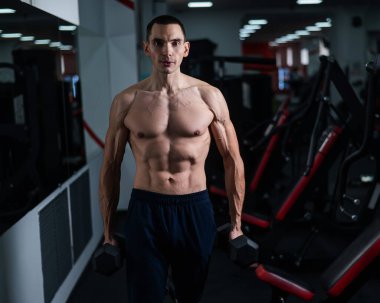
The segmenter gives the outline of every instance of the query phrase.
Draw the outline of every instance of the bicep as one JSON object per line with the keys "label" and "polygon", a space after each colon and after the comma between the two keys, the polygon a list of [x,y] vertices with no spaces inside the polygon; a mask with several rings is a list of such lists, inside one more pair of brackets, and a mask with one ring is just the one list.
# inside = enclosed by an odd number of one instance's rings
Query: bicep
{"label": "bicep", "polygon": [[239,155],[239,146],[237,136],[233,125],[230,119],[224,121],[220,121],[216,120],[212,122],[211,127],[211,132],[212,134],[218,149],[223,159],[230,158],[230,157],[235,158],[236,155]]}
{"label": "bicep", "polygon": [[105,141],[104,160],[105,163],[121,163],[125,151],[125,147],[128,141],[129,131],[124,124],[124,119],[125,115],[123,113],[120,109],[117,102],[114,102],[112,105],[109,118],[109,126],[107,132]]}
{"label": "bicep", "polygon": [[211,132],[216,143],[217,147],[223,158],[239,154],[239,146],[237,137],[234,126],[230,118],[228,107],[226,101],[221,93],[218,89],[209,103],[211,109],[214,114],[214,119],[211,125]]}

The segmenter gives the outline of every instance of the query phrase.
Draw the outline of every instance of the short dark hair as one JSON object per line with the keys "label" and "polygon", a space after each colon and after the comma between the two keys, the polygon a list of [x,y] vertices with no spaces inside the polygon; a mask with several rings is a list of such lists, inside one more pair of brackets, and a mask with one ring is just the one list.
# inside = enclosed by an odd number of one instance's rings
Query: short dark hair
{"label": "short dark hair", "polygon": [[184,36],[185,42],[186,40],[186,34],[184,26],[182,22],[177,18],[173,16],[169,15],[161,15],[152,19],[148,24],[146,28],[146,40],[148,43],[152,28],[154,24],[160,24],[164,25],[173,24],[177,24],[180,26]]}

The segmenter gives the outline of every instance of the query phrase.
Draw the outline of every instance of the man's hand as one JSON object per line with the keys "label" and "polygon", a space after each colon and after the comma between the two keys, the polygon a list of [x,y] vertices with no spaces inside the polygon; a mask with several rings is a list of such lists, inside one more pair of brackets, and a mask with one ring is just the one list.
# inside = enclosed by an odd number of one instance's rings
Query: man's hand
{"label": "man's hand", "polygon": [[103,246],[105,244],[109,244],[114,246],[118,246],[118,242],[113,238],[105,238],[103,242]]}
{"label": "man's hand", "polygon": [[231,230],[229,234],[229,239],[232,240],[242,235],[243,235],[243,233],[240,228],[235,228]]}

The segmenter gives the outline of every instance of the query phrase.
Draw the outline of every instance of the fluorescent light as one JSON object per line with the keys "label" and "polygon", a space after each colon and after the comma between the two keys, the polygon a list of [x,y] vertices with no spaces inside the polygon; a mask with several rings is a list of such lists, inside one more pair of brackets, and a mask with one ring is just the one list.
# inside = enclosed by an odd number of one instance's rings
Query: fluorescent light
{"label": "fluorescent light", "polygon": [[212,7],[213,5],[213,3],[209,1],[205,1],[207,2],[189,2],[188,5],[189,8],[203,8]]}
{"label": "fluorescent light", "polygon": [[20,33],[8,33],[6,34],[1,34],[1,37],[6,38],[19,38],[23,35]]}
{"label": "fluorescent light", "polygon": [[62,46],[62,43],[60,42],[52,42],[48,45],[51,47],[58,47]]}
{"label": "fluorescent light", "polygon": [[244,29],[251,29],[256,30],[261,29],[261,26],[259,25],[255,25],[247,24],[249,25],[244,25]]}
{"label": "fluorescent light", "polygon": [[34,40],[34,36],[24,36],[19,39],[22,41],[33,41]]}
{"label": "fluorescent light", "polygon": [[295,34],[301,36],[310,35],[310,33],[306,30],[299,30],[295,32]]}
{"label": "fluorescent light", "polygon": [[74,31],[77,27],[74,25],[60,25],[59,28],[60,31]]}
{"label": "fluorescent light", "polygon": [[278,43],[271,41],[273,42],[269,42],[269,46],[273,47],[278,46]]}
{"label": "fluorescent light", "polygon": [[321,28],[320,28],[316,26],[307,26],[306,29],[308,31],[321,31]]}
{"label": "fluorescent light", "polygon": [[300,55],[300,60],[302,65],[308,65],[309,63],[309,50],[305,48],[303,48],[302,50],[301,48]]}
{"label": "fluorescent light", "polygon": [[264,25],[268,23],[268,21],[264,19],[251,19],[253,20],[249,20],[248,23],[251,25]]}
{"label": "fluorescent light", "polygon": [[0,10],[0,14],[7,14],[14,13],[17,12],[13,9],[7,8],[1,8]]}
{"label": "fluorescent light", "polygon": [[318,4],[322,3],[322,0],[297,0],[297,4],[301,5],[314,4]]}
{"label": "fluorescent light", "polygon": [[315,27],[316,26],[321,28],[330,27],[332,26],[331,22],[319,22],[315,23]]}
{"label": "fluorescent light", "polygon": [[286,37],[288,40],[292,40],[297,39],[301,36],[294,34],[290,34],[286,35]]}
{"label": "fluorescent light", "polygon": [[252,29],[241,29],[240,28],[239,33],[253,33],[256,31]]}
{"label": "fluorescent light", "polygon": [[63,45],[59,47],[61,51],[62,50],[72,50],[73,47],[70,45]]}
{"label": "fluorescent light", "polygon": [[285,43],[289,41],[286,37],[280,37],[282,38],[277,38],[275,41],[275,42],[280,43]]}
{"label": "fluorescent light", "polygon": [[51,40],[47,39],[42,39],[40,40],[35,40],[35,41],[34,43],[38,45],[44,45],[49,44]]}

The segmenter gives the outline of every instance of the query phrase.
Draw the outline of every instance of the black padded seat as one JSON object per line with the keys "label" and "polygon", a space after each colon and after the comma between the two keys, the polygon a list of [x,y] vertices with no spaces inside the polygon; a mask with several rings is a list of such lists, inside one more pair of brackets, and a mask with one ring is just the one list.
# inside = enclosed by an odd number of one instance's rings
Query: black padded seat
{"label": "black padded seat", "polygon": [[363,233],[356,238],[333,263],[328,268],[322,275],[322,283],[329,295],[334,297],[339,296],[358,275],[375,259],[380,255],[380,219],[377,219],[368,226]]}

